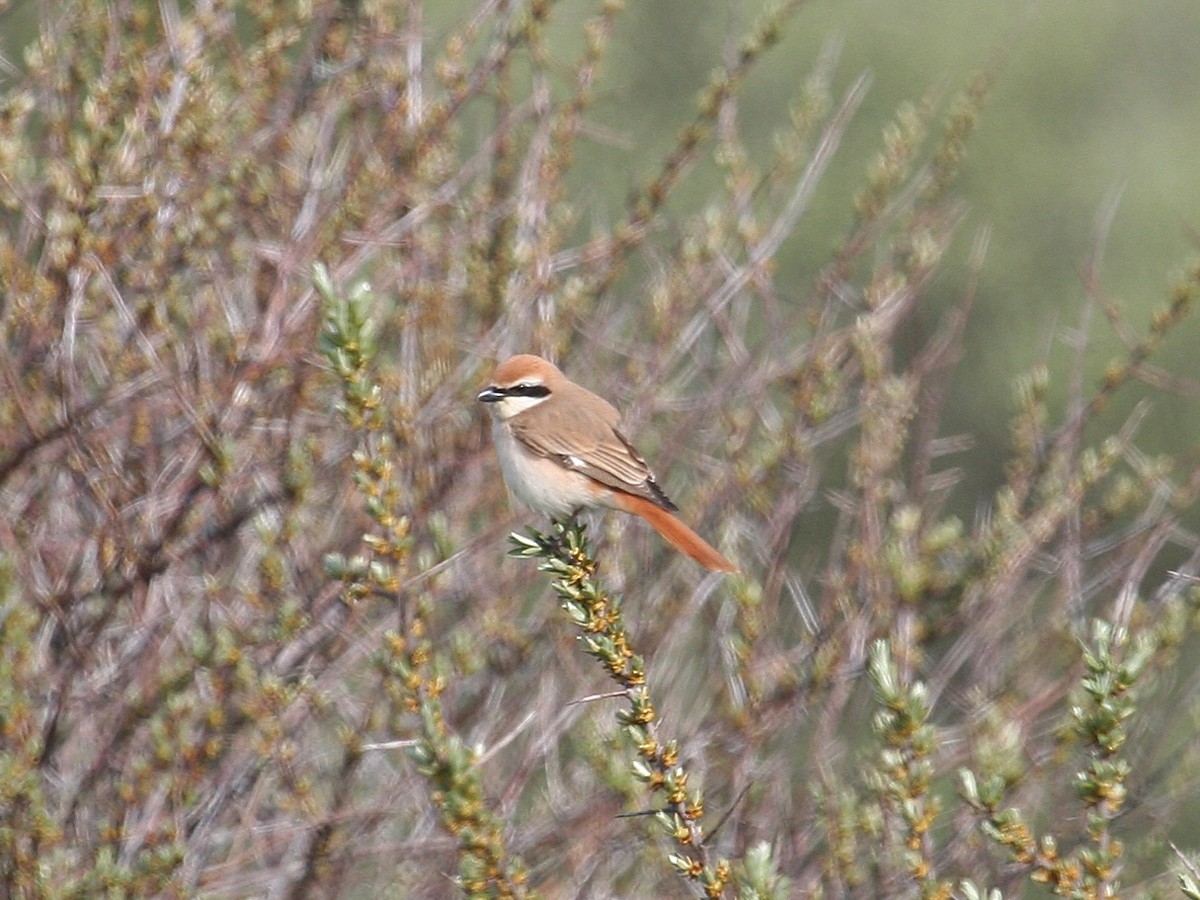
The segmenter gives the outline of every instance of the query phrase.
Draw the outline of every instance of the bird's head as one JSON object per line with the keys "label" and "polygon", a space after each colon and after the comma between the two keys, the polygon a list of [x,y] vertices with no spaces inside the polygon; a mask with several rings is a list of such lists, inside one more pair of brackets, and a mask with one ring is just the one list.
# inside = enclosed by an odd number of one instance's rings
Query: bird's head
{"label": "bird's head", "polygon": [[478,401],[490,404],[494,415],[501,420],[506,420],[547,400],[564,377],[558,368],[543,358],[528,354],[521,354],[509,358],[498,365],[488,386],[476,396]]}

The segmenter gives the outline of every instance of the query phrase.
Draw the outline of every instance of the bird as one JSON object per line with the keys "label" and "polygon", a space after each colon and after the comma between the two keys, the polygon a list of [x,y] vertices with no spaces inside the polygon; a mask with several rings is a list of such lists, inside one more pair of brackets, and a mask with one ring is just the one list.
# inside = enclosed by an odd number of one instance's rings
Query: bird
{"label": "bird", "polygon": [[674,514],[679,510],[663,491],[643,457],[619,429],[620,414],[609,402],[567,378],[554,363],[535,355],[520,353],[497,364],[489,384],[476,397],[488,406],[492,421],[492,435],[504,480],[510,492],[526,506],[557,521],[566,521],[585,508],[609,508],[637,515],[649,523],[671,545],[712,572],[736,573],[738,568]]}

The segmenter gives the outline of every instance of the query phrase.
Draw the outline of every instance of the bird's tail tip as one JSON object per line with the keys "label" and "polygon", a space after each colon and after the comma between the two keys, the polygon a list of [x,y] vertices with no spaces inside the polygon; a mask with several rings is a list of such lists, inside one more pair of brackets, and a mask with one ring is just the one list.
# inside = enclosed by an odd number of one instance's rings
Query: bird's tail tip
{"label": "bird's tail tip", "polygon": [[662,537],[684,554],[711,571],[727,574],[739,574],[740,570],[730,561],[675,515],[648,500],[632,495],[623,495],[619,506],[626,511],[642,517],[654,527]]}

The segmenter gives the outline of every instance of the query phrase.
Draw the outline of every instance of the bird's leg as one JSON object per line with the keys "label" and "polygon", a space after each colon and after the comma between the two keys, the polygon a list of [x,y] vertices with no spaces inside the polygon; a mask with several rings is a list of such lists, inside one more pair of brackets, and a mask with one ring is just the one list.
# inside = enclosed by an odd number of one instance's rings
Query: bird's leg
{"label": "bird's leg", "polygon": [[557,516],[552,517],[552,524],[553,542],[556,548],[565,551],[567,533],[581,523],[579,517],[584,507],[577,507],[567,516],[561,518]]}
{"label": "bird's leg", "polygon": [[552,525],[551,532],[552,543],[556,550],[561,552],[566,550],[565,542],[567,530],[574,519],[574,513],[564,520],[556,516],[552,517],[551,521]]}

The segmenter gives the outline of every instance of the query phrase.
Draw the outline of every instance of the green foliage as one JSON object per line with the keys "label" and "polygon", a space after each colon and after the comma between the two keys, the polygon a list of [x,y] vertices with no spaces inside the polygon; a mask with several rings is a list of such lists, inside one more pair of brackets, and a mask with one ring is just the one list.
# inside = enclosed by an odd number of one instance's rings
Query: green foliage
{"label": "green foliage", "polygon": [[[500,817],[487,806],[474,755],[446,723],[440,697],[444,687],[436,652],[426,633],[424,603],[406,598],[400,576],[412,548],[408,517],[393,515],[404,504],[394,467],[395,445],[389,434],[378,435],[384,423],[380,411],[383,391],[371,378],[370,367],[375,349],[374,329],[368,314],[372,297],[368,287],[360,285],[345,299],[338,296],[326,270],[318,265],[313,276],[325,303],[325,326],[318,343],[341,383],[343,398],[339,408],[348,426],[358,431],[365,446],[355,451],[356,481],[376,530],[363,537],[374,558],[349,564],[336,553],[326,557],[326,570],[346,585],[346,602],[356,603],[375,595],[406,607],[402,630],[382,633],[376,664],[382,679],[380,696],[389,698],[388,720],[403,728],[404,712],[416,713],[419,737],[408,744],[408,753],[418,772],[429,781],[430,800],[440,811],[444,827],[459,840],[459,887],[471,898],[518,898],[526,896],[524,864],[507,856]],[[347,731],[343,736],[347,768],[361,760],[363,749],[357,731]],[[310,866],[329,850],[323,845],[310,859]],[[328,845],[333,829],[327,829],[322,842]]]}
{"label": "green foliage", "polygon": [[[664,739],[646,681],[645,662],[634,651],[622,617],[620,603],[595,577],[597,565],[580,524],[556,524],[550,538],[534,530],[529,537],[512,534],[513,556],[547,559],[538,568],[553,576],[552,587],[579,633],[578,638],[585,652],[598,660],[630,704],[615,716],[637,756],[629,771],[654,794],[661,794],[665,805],[655,812],[654,819],[677,846],[667,860],[682,875],[699,883],[706,897],[723,897],[732,872],[728,860],[710,858],[700,821],[705,811],[702,791],[687,791],[689,773],[679,760],[678,742]],[[770,884],[769,868],[760,860],[747,866],[759,884]]]}
{"label": "green foliage", "polygon": [[993,779],[982,791],[976,777],[966,770],[961,775],[964,799],[985,814],[982,831],[1010,853],[1014,862],[1029,870],[1034,880],[1050,884],[1058,895],[1088,898],[1116,896],[1125,844],[1113,835],[1112,826],[1127,799],[1126,782],[1133,769],[1119,753],[1126,740],[1124,723],[1136,713],[1133,686],[1155,655],[1155,641],[1144,633],[1129,646],[1128,634],[1106,622],[1094,621],[1091,642],[1081,647],[1085,673],[1080,687],[1085,699],[1071,706],[1076,734],[1088,748],[1089,763],[1075,775],[1076,790],[1086,809],[1087,841],[1074,852],[1063,855],[1060,840],[1048,832],[1038,839],[1017,808],[1000,809],[1002,786]]}
{"label": "green foliage", "polygon": [[[997,897],[1050,889],[1073,896],[1196,894],[1189,839],[1200,760],[1196,743],[1200,468],[1192,451],[1171,459],[1140,448],[1142,408],[1113,419],[1132,394],[1187,384],[1158,367],[1170,336],[1189,333],[1200,269],[1187,265],[1142,333],[1091,278],[1086,300],[1125,345],[1098,379],[1082,338],[1018,377],[1005,446],[947,432],[945,417],[989,249],[986,230],[971,239],[961,281],[945,263],[961,240],[963,159],[1001,73],[987,68],[945,103],[932,94],[873,124],[878,146],[852,189],[834,192],[846,224],[826,256],[793,257],[791,246],[868,96],[867,80],[839,76],[832,52],[816,57],[772,120],[769,150],[751,137],[770,117],[748,113],[758,70],[810,11],[797,1],[770,4],[736,33],[663,153],[642,149],[622,202],[579,163],[623,128],[627,103],[610,95],[614,50],[633,20],[621,2],[192,4],[65,0],[37,22],[0,82],[0,895],[11,896],[260,896]],[[519,350],[543,353],[625,411],[629,430],[690,522],[744,565],[739,578],[710,578],[636,522],[603,517],[514,535],[514,560],[503,558],[503,537],[529,518],[511,514],[474,394],[493,360]]]}

